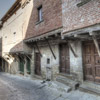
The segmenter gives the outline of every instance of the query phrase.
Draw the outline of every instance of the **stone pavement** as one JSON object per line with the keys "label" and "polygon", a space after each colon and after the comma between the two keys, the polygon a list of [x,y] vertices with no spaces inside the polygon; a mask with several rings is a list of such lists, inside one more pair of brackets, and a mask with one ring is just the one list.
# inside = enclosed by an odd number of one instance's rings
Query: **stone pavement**
{"label": "stone pavement", "polygon": [[[87,93],[82,92],[78,91],[80,90],[72,91],[68,93],[64,90],[56,87],[59,87],[53,82],[42,84],[40,83],[43,81],[39,80],[35,80],[37,79],[32,80],[28,78],[16,76],[8,74],[2,73],[0,73],[0,100],[100,100],[100,96],[95,95]],[[67,86],[64,88],[68,88]]]}

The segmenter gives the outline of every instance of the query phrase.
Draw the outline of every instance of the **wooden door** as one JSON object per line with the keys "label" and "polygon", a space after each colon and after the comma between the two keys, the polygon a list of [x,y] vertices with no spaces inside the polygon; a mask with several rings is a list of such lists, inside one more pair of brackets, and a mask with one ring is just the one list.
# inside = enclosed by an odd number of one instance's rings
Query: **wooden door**
{"label": "wooden door", "polygon": [[69,54],[69,48],[67,44],[65,43],[66,44],[61,44],[60,47],[60,71],[61,73],[65,73],[69,74],[70,72],[70,65],[69,61],[70,63]]}
{"label": "wooden door", "polygon": [[19,57],[19,70],[21,74],[24,74],[24,63],[23,59]]}
{"label": "wooden door", "polygon": [[37,75],[41,75],[41,57],[39,53],[36,53],[35,56],[35,74]]}
{"label": "wooden door", "polygon": [[100,57],[98,55],[97,51],[93,42],[94,41],[89,41],[91,42],[84,42],[83,45],[83,57],[84,71],[84,76],[85,80],[87,80],[95,82],[99,82],[100,84]]}

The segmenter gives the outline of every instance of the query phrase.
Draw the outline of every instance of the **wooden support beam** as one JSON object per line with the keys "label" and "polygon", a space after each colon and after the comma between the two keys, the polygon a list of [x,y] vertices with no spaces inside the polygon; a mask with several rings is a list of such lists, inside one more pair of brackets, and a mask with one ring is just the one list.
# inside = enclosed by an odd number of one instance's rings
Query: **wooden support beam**
{"label": "wooden support beam", "polygon": [[100,58],[100,49],[99,44],[97,40],[95,35],[92,35],[92,38],[94,42],[96,48],[99,56]]}
{"label": "wooden support beam", "polygon": [[18,56],[23,60],[24,64],[25,64],[24,56],[23,58],[22,56],[19,52]]}
{"label": "wooden support beam", "polygon": [[72,46],[70,42],[68,42],[69,47],[76,58],[77,56],[78,58],[78,56]]}
{"label": "wooden support beam", "polygon": [[76,5],[79,7],[80,7],[87,3],[91,1],[92,0],[82,0],[81,2]]}
{"label": "wooden support beam", "polygon": [[54,58],[55,60],[56,58],[56,57],[50,44],[48,40],[48,39],[45,38],[45,40],[46,40],[51,52]]}
{"label": "wooden support beam", "polygon": [[39,53],[40,53],[40,54],[42,58],[42,54],[36,41],[35,44]]}
{"label": "wooden support beam", "polygon": [[31,57],[29,57],[26,53],[25,55],[26,57],[30,59],[30,61],[32,61]]}
{"label": "wooden support beam", "polygon": [[87,35],[85,35],[81,34],[83,35],[75,34],[74,37],[77,38],[87,38],[85,39],[89,38],[89,37],[88,33]]}

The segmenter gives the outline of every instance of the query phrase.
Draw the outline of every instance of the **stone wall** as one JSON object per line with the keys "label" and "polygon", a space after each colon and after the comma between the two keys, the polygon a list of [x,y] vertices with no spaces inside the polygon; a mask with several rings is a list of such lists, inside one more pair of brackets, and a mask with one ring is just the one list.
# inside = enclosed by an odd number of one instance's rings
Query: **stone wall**
{"label": "stone wall", "polygon": [[100,23],[100,1],[98,0],[91,0],[91,1],[87,3],[82,6],[78,7],[77,4],[78,4],[82,1],[84,0],[62,0],[62,11],[63,19],[62,17],[63,21],[63,24],[64,28],[63,32],[67,31],[65,32],[67,32],[78,29],[85,27],[86,27],[96,24]]}
{"label": "stone wall", "polygon": [[[52,48],[56,56],[56,58],[55,60],[51,52],[49,47],[48,46],[42,47],[40,47],[40,50],[42,54],[41,63],[41,72],[42,76],[41,74],[42,79],[46,79],[47,77],[47,75],[51,77],[51,79],[55,79],[57,75],[59,72],[59,46],[57,45],[52,45]],[[32,73],[31,74],[33,78],[35,74],[34,72],[35,66],[35,62],[34,64],[35,60],[34,53],[38,52],[36,48],[34,49],[36,50],[33,50],[32,62],[31,67],[31,71]],[[50,63],[48,66],[47,62],[47,59],[50,59]],[[47,67],[49,67],[50,68],[49,73],[47,73]]]}
{"label": "stone wall", "polygon": [[83,81],[83,71],[82,58],[82,45],[81,41],[75,41],[71,42],[71,44],[76,53],[78,57],[75,57],[71,50],[70,51],[70,73],[75,76],[75,78],[79,80],[79,81]]}

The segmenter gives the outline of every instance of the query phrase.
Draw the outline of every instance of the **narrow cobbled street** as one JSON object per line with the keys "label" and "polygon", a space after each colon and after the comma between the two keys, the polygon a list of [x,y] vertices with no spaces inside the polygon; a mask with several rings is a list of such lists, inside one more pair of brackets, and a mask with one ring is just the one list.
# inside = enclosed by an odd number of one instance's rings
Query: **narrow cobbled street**
{"label": "narrow cobbled street", "polygon": [[96,95],[91,94],[78,91],[79,90],[75,91],[72,91],[68,93],[65,92],[60,90],[57,90],[55,86],[54,88],[48,86],[48,85],[40,83],[43,81],[41,80],[32,80],[28,78],[16,76],[8,74],[2,73],[0,73],[0,100],[100,100],[100,97]]}

